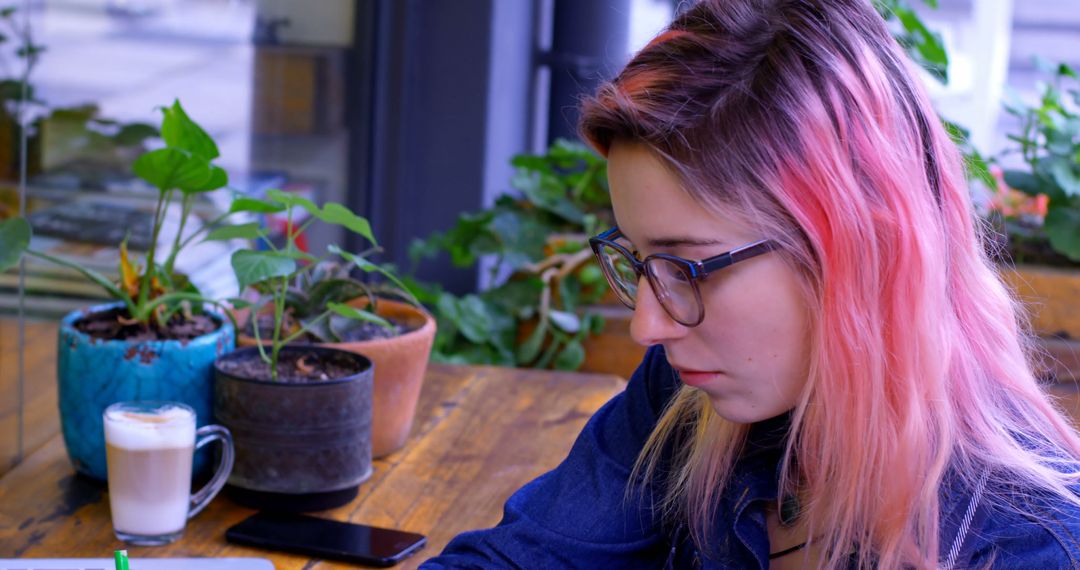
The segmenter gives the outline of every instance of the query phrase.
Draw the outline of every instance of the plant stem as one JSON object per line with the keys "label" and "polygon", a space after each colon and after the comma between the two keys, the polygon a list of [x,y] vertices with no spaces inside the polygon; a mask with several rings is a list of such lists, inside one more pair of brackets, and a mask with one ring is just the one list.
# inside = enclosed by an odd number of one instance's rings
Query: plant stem
{"label": "plant stem", "polygon": [[208,231],[215,226],[223,221],[233,213],[227,212],[206,223],[205,225],[194,232],[180,243],[179,249],[182,249],[188,245],[197,237],[203,233]]}
{"label": "plant stem", "polygon": [[160,233],[165,210],[171,199],[172,190],[163,190],[161,191],[155,213],[154,223],[151,242],[148,250],[146,262],[147,266],[144,271],[143,277],[140,281],[140,286],[138,298],[136,302],[136,307],[140,308],[144,306],[148,299],[153,276],[156,271],[155,262],[155,256],[158,238]]}
{"label": "plant stem", "polygon": [[193,207],[194,194],[185,194],[182,199],[182,212],[180,221],[180,225],[175,237],[173,246],[164,266],[164,270],[165,274],[172,277],[174,264],[178,254],[183,245],[181,241],[187,220]]}
{"label": "plant stem", "polygon": [[261,360],[269,366],[272,365],[272,360],[266,353],[264,345],[261,338],[260,329],[258,319],[258,315],[263,305],[253,305],[250,310],[248,322],[252,324],[253,332]]}

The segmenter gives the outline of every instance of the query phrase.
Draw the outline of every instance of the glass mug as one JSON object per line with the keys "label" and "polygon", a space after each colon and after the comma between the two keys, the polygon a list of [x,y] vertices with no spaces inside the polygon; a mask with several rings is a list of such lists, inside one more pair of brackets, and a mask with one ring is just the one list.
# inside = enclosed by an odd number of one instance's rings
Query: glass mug
{"label": "glass mug", "polygon": [[[234,464],[234,447],[230,432],[224,426],[212,425],[196,429],[196,414],[190,406],[176,402],[121,402],[109,406],[103,413],[107,458],[109,501],[115,535],[121,540],[135,545],[161,545],[173,542],[181,536],[188,520],[202,510],[224,486]],[[191,480],[194,451],[215,440],[220,440],[224,446],[221,459],[211,480],[195,494],[191,495]]]}

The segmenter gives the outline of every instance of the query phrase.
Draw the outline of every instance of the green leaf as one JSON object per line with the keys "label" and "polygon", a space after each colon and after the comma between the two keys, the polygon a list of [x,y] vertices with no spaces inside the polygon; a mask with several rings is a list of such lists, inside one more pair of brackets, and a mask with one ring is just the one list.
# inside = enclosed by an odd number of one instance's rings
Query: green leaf
{"label": "green leaf", "polygon": [[234,199],[229,209],[229,213],[245,212],[264,213],[277,213],[285,210],[285,206],[280,204],[264,201],[254,198],[244,196]]}
{"label": "green leaf", "polygon": [[277,189],[269,189],[266,193],[267,199],[287,207],[300,207],[314,216],[321,213],[321,209],[312,201],[304,197]]}
{"label": "green leaf", "polygon": [[1017,170],[1005,170],[1003,174],[1006,185],[1012,188],[1030,195],[1035,195],[1043,192],[1042,184],[1036,176],[1029,172]]}
{"label": "green leaf", "polygon": [[313,202],[303,197],[275,189],[267,190],[267,197],[271,200],[289,207],[300,207],[316,218],[326,223],[342,226],[364,237],[374,245],[378,245],[373,235],[368,220],[355,214],[343,205],[331,202],[327,203],[321,208]]}
{"label": "green leaf", "polygon": [[353,319],[375,323],[385,327],[390,327],[391,325],[388,321],[374,314],[367,311],[360,310],[345,304],[333,302],[327,303],[327,309],[341,316]]}
{"label": "green leaf", "polygon": [[575,340],[566,344],[556,357],[554,363],[554,367],[559,370],[577,370],[583,364],[585,357],[585,351],[583,345],[579,342]]}
{"label": "green leaf", "polygon": [[991,172],[987,161],[976,151],[972,150],[971,152],[963,154],[966,177],[970,180],[979,180],[987,189],[995,189],[997,186],[997,180]]}
{"label": "green leaf", "polygon": [[444,317],[452,321],[461,333],[470,341],[474,343],[486,343],[491,337],[493,325],[493,321],[486,304],[477,295],[467,295],[460,300],[449,294],[443,293],[437,303],[437,308]]}
{"label": "green leaf", "polygon": [[343,250],[335,244],[331,244],[327,246],[327,251],[340,256],[348,261],[353,263],[359,268],[366,272],[376,271],[380,268],[374,263],[361,256],[353,254],[353,253]]}
{"label": "green leaf", "polygon": [[47,260],[51,262],[74,270],[82,274],[88,279],[103,288],[114,298],[125,301],[130,307],[132,303],[131,297],[117,287],[113,282],[97,272],[83,267],[77,264],[62,258],[57,257],[30,249],[27,249],[26,253]]}
{"label": "green leaf", "polygon": [[159,136],[159,131],[154,127],[145,123],[130,123],[125,125],[112,137],[115,143],[120,146],[134,146],[140,144],[147,139]]}
{"label": "green leaf", "polygon": [[235,309],[243,309],[253,307],[254,303],[244,299],[237,297],[233,297],[224,299],[224,301],[230,304]]}
{"label": "green leaf", "polygon": [[312,318],[303,318],[299,319],[301,326],[306,330],[308,334],[313,335],[321,343],[328,343],[341,342],[341,337],[339,332],[339,328],[347,330],[353,326],[361,324],[357,321],[334,314],[327,318],[319,320]]}
{"label": "green leaf", "polygon": [[559,303],[564,310],[572,312],[581,304],[582,290],[582,286],[580,280],[572,274],[558,280]]}
{"label": "green leaf", "polygon": [[535,155],[519,154],[511,158],[511,165],[517,168],[531,171],[550,172],[550,167],[544,157]]}
{"label": "green leaf", "polygon": [[304,308],[305,313],[314,315],[321,312],[330,303],[345,303],[364,296],[370,297],[372,293],[364,284],[352,279],[327,279],[314,284],[308,291],[310,302],[310,306]]}
{"label": "green leaf", "polygon": [[541,321],[535,328],[526,340],[522,344],[518,346],[516,353],[516,359],[518,364],[527,364],[535,360],[540,353],[547,330],[547,321]]}
{"label": "green leaf", "polygon": [[604,282],[605,278],[601,269],[594,260],[588,264],[583,266],[578,272],[579,278],[583,284],[587,286],[600,284]]}
{"label": "green leaf", "polygon": [[590,334],[595,335],[601,334],[604,330],[606,323],[606,321],[604,317],[598,314],[593,314],[590,320]]}
{"label": "green leaf", "polygon": [[552,233],[553,229],[537,220],[517,212],[506,211],[498,213],[490,222],[491,231],[498,237],[504,250],[524,254],[527,261],[537,261],[544,258],[544,244],[547,237]]}
{"label": "green leaf", "polygon": [[949,83],[947,74],[949,59],[940,35],[928,29],[916,13],[907,6],[895,6],[893,11],[902,24],[908,35],[904,43],[909,49],[909,54],[932,75],[944,83]]}
{"label": "green leaf", "polygon": [[210,176],[203,184],[186,188],[182,187],[180,189],[186,193],[208,192],[219,189],[228,185],[228,177],[226,171],[219,167],[210,165]]}
{"label": "green leaf", "polygon": [[295,259],[272,252],[238,250],[231,256],[231,263],[237,278],[241,293],[249,286],[271,279],[290,276],[296,271],[297,265]]}
{"label": "green leaf", "polygon": [[947,120],[940,121],[955,144],[967,144],[970,138],[970,130],[963,126]]}
{"label": "green leaf", "polygon": [[5,221],[0,221],[0,271],[4,271],[16,265],[29,245],[32,233],[31,225],[24,218],[13,218]]}
{"label": "green leaf", "polygon": [[1080,262],[1080,209],[1064,207],[1055,208],[1051,207],[1044,221],[1044,229],[1053,248],[1074,261]]}
{"label": "green leaf", "polygon": [[353,263],[359,268],[366,272],[377,272],[393,283],[394,285],[405,298],[405,299],[415,305],[421,304],[410,287],[393,272],[382,266],[369,261],[364,258],[343,250],[333,243],[327,247],[329,252],[336,254]]}
{"label": "green leaf", "polygon": [[539,304],[542,291],[544,287],[543,282],[537,277],[532,277],[525,279],[517,279],[509,281],[499,286],[484,291],[481,296],[485,301],[520,319],[530,318]]}
{"label": "green leaf", "polygon": [[549,317],[553,324],[561,330],[570,334],[575,334],[580,330],[581,322],[579,318],[576,314],[552,309],[549,313]]}
{"label": "green leaf", "polygon": [[342,226],[366,238],[372,245],[377,246],[377,242],[372,233],[369,221],[362,217],[358,216],[341,204],[331,202],[325,204],[322,210],[318,213],[312,213],[318,218],[324,222]]}
{"label": "green leaf", "polygon": [[264,231],[260,228],[260,224],[256,222],[244,224],[218,227],[209,233],[205,239],[207,241],[218,241],[236,239],[243,239],[252,240],[260,238],[266,235]]}
{"label": "green leaf", "polygon": [[167,146],[185,150],[193,156],[209,161],[219,156],[218,147],[210,136],[186,114],[179,101],[177,99],[171,107],[163,109],[163,116],[161,135]]}
{"label": "green leaf", "polygon": [[1064,191],[1068,196],[1080,196],[1080,178],[1077,174],[1075,167],[1065,160],[1055,160],[1051,166],[1051,172],[1055,181]]}
{"label": "green leaf", "polygon": [[212,174],[210,165],[206,160],[195,157],[182,150],[167,147],[148,152],[140,156],[134,163],[132,169],[136,175],[163,191],[176,188],[186,191],[204,186],[211,178]]}

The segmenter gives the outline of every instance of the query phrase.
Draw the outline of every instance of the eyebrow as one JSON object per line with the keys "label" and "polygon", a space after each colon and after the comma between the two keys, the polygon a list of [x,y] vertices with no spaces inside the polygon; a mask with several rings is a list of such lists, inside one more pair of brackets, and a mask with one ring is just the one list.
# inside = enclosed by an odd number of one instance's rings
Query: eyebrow
{"label": "eyebrow", "polygon": [[711,246],[724,245],[726,242],[722,240],[694,238],[688,237],[675,236],[671,237],[666,237],[652,238],[646,241],[650,247],[657,248],[671,248],[687,246]]}

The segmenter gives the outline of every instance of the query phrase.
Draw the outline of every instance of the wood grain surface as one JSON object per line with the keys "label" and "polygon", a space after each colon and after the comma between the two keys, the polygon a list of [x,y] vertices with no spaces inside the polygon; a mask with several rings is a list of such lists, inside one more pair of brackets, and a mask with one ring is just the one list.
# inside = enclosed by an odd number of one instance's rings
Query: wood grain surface
{"label": "wood grain surface", "polygon": [[[28,456],[42,446],[60,431],[57,411],[56,354],[57,326],[55,322],[27,321],[24,329],[26,349],[24,355],[25,383],[22,397],[24,416],[23,449],[24,456]],[[18,371],[18,324],[14,319],[0,318],[0,477],[18,463],[18,410],[19,406]]]}
{"label": "wood grain surface", "polygon": [[[430,365],[410,441],[403,450],[375,463],[375,472],[352,503],[316,516],[420,532],[429,538],[427,547],[397,567],[409,569],[439,552],[454,535],[466,530],[491,526],[499,521],[504,500],[521,485],[560,463],[589,416],[625,386],[617,376],[464,366]],[[0,557],[106,557],[122,545],[112,534],[106,490],[101,485],[76,476],[68,463],[61,438],[57,436],[0,479]],[[127,547],[132,557],[256,556],[271,559],[277,570],[343,568],[352,566],[232,545],[224,541],[225,530],[254,512],[221,496],[190,522],[182,539],[168,547]]]}

